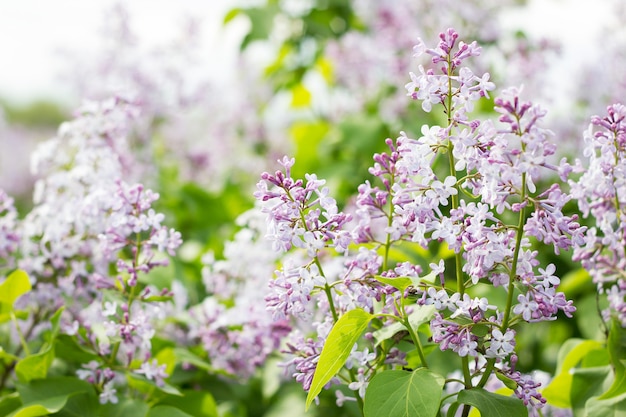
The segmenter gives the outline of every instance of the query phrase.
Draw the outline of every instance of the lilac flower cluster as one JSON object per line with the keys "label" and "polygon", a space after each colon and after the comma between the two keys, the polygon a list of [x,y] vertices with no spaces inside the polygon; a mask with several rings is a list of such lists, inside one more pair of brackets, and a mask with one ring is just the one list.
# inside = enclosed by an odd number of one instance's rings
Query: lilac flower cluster
{"label": "lilac flower cluster", "polygon": [[626,280],[624,274],[626,267],[625,237],[626,215],[626,107],[618,103],[608,107],[606,116],[594,116],[584,136],[585,143],[584,154],[588,161],[584,169],[582,162],[578,161],[579,168],[585,171],[577,181],[571,181],[572,195],[576,198],[583,216],[593,218],[595,222],[586,235],[585,244],[577,248],[573,258],[581,261],[582,265],[590,274],[600,293],[606,295],[609,305],[603,312],[604,319],[608,320],[613,315],[621,323],[622,327],[626,327]]}
{"label": "lilac flower cluster", "polygon": [[279,348],[282,340],[291,330],[290,324],[284,320],[274,320],[272,312],[266,308],[263,299],[265,293],[259,290],[266,282],[266,277],[273,272],[278,256],[266,243],[262,236],[262,228],[264,224],[261,213],[254,209],[238,217],[238,223],[242,228],[231,241],[225,243],[224,259],[217,261],[211,252],[203,257],[204,267],[202,271],[203,282],[209,296],[196,305],[189,308],[188,313],[191,318],[186,336],[190,344],[199,343],[207,353],[212,366],[216,369],[242,380],[252,377],[257,369],[266,361],[268,356]]}
{"label": "lilac flower cluster", "polygon": [[[133,103],[120,97],[100,102],[87,103],[78,111],[75,119],[60,126],[57,136],[43,143],[33,157],[33,170],[38,175],[33,208],[19,225],[20,249],[19,265],[28,272],[34,282],[32,291],[20,299],[20,305],[33,311],[28,326],[35,326],[35,317],[44,318],[62,305],[66,306],[61,319],[61,328],[65,334],[77,337],[78,343],[98,358],[87,365],[93,375],[87,376],[80,370],[78,375],[92,381],[99,391],[101,402],[116,402],[115,391],[126,383],[122,376],[127,372],[144,376],[158,385],[163,383],[164,367],[156,362],[148,362],[152,355],[152,341],[165,315],[165,309],[160,301],[171,295],[167,288],[157,289],[140,280],[154,269],[168,264],[167,255],[173,255],[182,242],[180,233],[163,225],[164,215],[151,208],[160,195],[139,184],[131,185],[125,181],[137,176],[127,138],[131,132],[139,110]],[[8,219],[13,216],[9,200],[5,200]],[[35,337],[38,331],[32,331],[30,336]]]}
{"label": "lilac flower cluster", "polygon": [[0,266],[9,268],[13,266],[13,254],[17,251],[19,243],[20,237],[17,231],[17,212],[14,205],[14,201],[4,190],[0,189]]}
{"label": "lilac flower cluster", "polygon": [[[353,252],[348,248],[360,232],[347,229],[353,220],[351,215],[338,211],[336,202],[329,194],[324,181],[311,174],[306,175],[307,182],[291,178],[291,168],[295,161],[286,157],[279,161],[285,169],[274,174],[264,173],[255,195],[261,204],[261,211],[267,215],[267,239],[273,242],[273,250],[280,252],[289,251],[282,261],[282,267],[275,272],[276,278],[270,282],[265,304],[276,320],[291,319],[295,329],[288,338],[286,353],[293,357],[283,365],[305,389],[309,389],[321,350],[334,322],[345,312],[358,308],[373,312],[377,303],[386,299],[383,311],[394,312],[393,302],[402,294],[396,289],[384,286],[374,278],[381,268],[383,260],[376,250],[361,247]],[[373,370],[371,366],[376,356],[355,347],[347,362],[356,364],[343,377],[358,395],[363,394]],[[395,350],[388,354],[399,363],[398,354]],[[304,337],[303,332],[313,332],[316,337]],[[333,379],[334,384],[341,379]]]}
{"label": "lilac flower cluster", "polygon": [[[477,102],[495,89],[488,73],[476,76],[464,62],[482,51],[476,42],[463,43],[452,28],[441,34],[438,47],[429,49],[420,39],[414,50],[416,56],[430,55],[433,68],[419,67],[419,74],[411,73],[407,87],[409,97],[422,102],[423,111],[430,112],[440,105],[447,120],[446,126],[423,126],[420,139],[411,139],[403,132],[396,142],[386,140],[391,152],[375,155],[371,172],[383,186],[360,185],[353,220],[337,211],[336,205],[315,175],[307,174],[307,182],[292,179],[289,173],[294,161],[283,158],[284,173],[263,174],[256,195],[268,217],[268,236],[277,251],[301,250],[306,253],[305,263],[286,260],[269,287],[268,306],[279,317],[306,318],[325,313],[317,323],[318,340],[299,338],[287,351],[296,357],[290,362],[295,370],[293,374],[308,389],[327,330],[343,311],[357,308],[383,315],[386,327],[398,322],[407,323],[412,310],[433,306],[436,311],[430,323],[431,339],[443,350],[452,350],[461,357],[466,387],[485,385],[494,372],[504,374],[517,384],[516,394],[528,407],[541,407],[545,401],[537,391],[539,384],[515,370],[515,323],[554,320],[560,311],[569,318],[576,309],[557,288],[560,282],[553,263],[542,268],[529,238],[553,246],[556,253],[583,245],[586,228],[579,225],[577,217],[564,215],[564,205],[572,198],[556,184],[539,191],[536,186],[549,175],[557,174],[565,181],[572,169],[564,159],[558,165],[552,161],[556,146],[550,142],[551,132],[541,127],[544,110],[520,99],[521,89],[510,88],[495,99],[495,111],[500,114],[499,123],[469,118]],[[407,262],[393,264],[389,255],[393,248],[414,242],[426,249],[436,243],[449,251],[455,260],[454,268],[446,265],[443,259],[430,265],[430,272],[423,276],[421,267]],[[505,291],[506,305],[492,305],[488,299],[471,295],[473,285],[488,283]],[[369,364],[350,374],[348,381],[358,399],[365,389],[375,363],[370,359]],[[409,276],[415,284],[403,293],[377,279]],[[355,279],[335,268],[327,268],[333,253],[342,255],[344,267]],[[410,335],[424,365],[426,361],[418,335]],[[404,297],[418,295],[417,306],[405,307]],[[470,378],[469,356],[477,365]],[[387,358],[391,351],[376,354]],[[310,310],[315,299],[318,310]]]}

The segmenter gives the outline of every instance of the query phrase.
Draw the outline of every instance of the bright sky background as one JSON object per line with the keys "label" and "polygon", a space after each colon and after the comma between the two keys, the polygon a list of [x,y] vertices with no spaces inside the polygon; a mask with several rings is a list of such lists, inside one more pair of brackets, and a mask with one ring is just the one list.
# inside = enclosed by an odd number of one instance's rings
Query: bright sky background
{"label": "bright sky background", "polygon": [[[22,103],[40,97],[62,98],[66,93],[55,79],[65,67],[59,52],[63,48],[74,51],[87,51],[99,44],[105,11],[110,9],[118,0],[0,0],[0,87],[0,96]],[[210,47],[211,58],[220,63],[234,55],[236,48],[236,38],[221,33],[223,15],[235,2],[231,0],[135,0],[122,3],[129,12],[132,28],[139,34],[141,44],[171,39],[180,28],[183,14],[201,18],[203,32]]]}
{"label": "bright sky background", "polygon": [[[19,103],[43,97],[55,98],[67,102],[72,102],[77,98],[70,98],[56,78],[64,66],[58,52],[62,48],[87,51],[97,45],[105,11],[115,4],[117,0],[0,0],[0,96]],[[180,22],[180,16],[185,12],[201,18],[212,61],[220,64],[216,69],[216,77],[227,76],[228,63],[234,57],[237,36],[222,33],[221,20],[225,11],[235,4],[235,0],[134,0],[123,3],[129,9],[133,28],[139,33],[142,43],[170,38]],[[589,59],[593,48],[593,39],[602,19],[607,18],[602,4],[609,0],[532,0],[527,12],[513,14],[505,18],[515,26],[522,20],[530,30],[539,34],[558,37],[566,41],[565,55],[568,60]]]}

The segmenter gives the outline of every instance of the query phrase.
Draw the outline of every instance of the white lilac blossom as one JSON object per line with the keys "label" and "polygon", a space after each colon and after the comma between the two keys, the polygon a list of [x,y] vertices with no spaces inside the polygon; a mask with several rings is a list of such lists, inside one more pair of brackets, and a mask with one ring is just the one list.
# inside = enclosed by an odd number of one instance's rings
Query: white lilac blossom
{"label": "white lilac blossom", "polygon": [[[77,375],[94,384],[99,391],[101,402],[117,402],[117,389],[124,384],[115,377],[131,371],[135,360],[146,361],[152,357],[152,342],[165,316],[161,301],[171,296],[167,288],[157,289],[140,282],[140,276],[146,275],[155,268],[167,265],[169,258],[182,242],[180,233],[164,225],[165,216],[152,208],[159,195],[141,184],[131,182],[139,176],[129,144],[128,138],[134,128],[139,109],[138,105],[119,96],[99,102],[88,102],[78,110],[75,119],[60,126],[56,137],[42,143],[32,158],[32,170],[38,178],[35,186],[34,207],[20,224],[20,267],[27,270],[33,283],[33,290],[19,300],[20,305],[32,311],[32,317],[45,318],[64,305],[60,326],[66,334],[77,337],[80,344],[99,358],[86,367],[94,372],[88,376],[83,369]],[[147,377],[159,385],[166,376],[158,371],[160,365],[150,362],[151,368],[140,368]]]}
{"label": "white lilac blossom", "polygon": [[18,226],[17,212],[14,205],[14,199],[9,196],[4,190],[0,189],[0,266],[11,268],[14,264],[13,256],[18,248],[20,237],[17,230]]}
{"label": "white lilac blossom", "polygon": [[584,137],[585,143],[583,153],[587,160],[586,165],[579,161],[577,166],[584,167],[584,172],[576,182],[571,181],[572,195],[576,198],[583,216],[593,218],[595,222],[585,237],[585,244],[578,247],[574,254],[574,259],[579,260],[584,268],[589,272],[600,293],[606,295],[609,305],[602,313],[606,321],[613,315],[620,322],[622,327],[626,327],[626,280],[624,274],[626,267],[626,240],[624,231],[626,227],[626,107],[619,102],[608,107],[606,116],[594,116]]}

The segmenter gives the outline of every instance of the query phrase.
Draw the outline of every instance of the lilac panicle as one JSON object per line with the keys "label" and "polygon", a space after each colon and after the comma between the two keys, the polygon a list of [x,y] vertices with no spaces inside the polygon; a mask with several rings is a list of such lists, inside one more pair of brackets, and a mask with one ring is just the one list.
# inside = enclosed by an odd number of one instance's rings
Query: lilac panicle
{"label": "lilac panicle", "polygon": [[586,168],[578,181],[570,181],[572,188],[572,195],[577,199],[579,207],[584,217],[594,218],[594,223],[585,236],[585,244],[577,248],[574,254],[574,259],[581,261],[582,265],[590,274],[600,293],[606,295],[610,306],[602,313],[606,321],[613,315],[621,323],[622,327],[626,327],[626,280],[623,273],[626,268],[626,127],[626,106],[617,103],[608,107],[606,116],[594,116],[584,136],[585,145],[583,155],[588,159],[585,166],[581,161],[578,165]]}

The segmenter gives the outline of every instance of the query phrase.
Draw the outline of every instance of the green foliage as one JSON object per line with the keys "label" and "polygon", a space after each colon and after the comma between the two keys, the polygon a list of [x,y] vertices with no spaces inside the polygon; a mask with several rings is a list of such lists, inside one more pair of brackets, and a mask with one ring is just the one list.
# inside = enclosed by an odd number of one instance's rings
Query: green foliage
{"label": "green foliage", "polygon": [[[97,403],[97,398],[93,386],[87,382],[73,377],[55,377],[51,378],[33,380],[26,384],[18,384],[17,389],[23,406],[10,415],[12,417],[45,416],[51,413],[56,413],[68,406],[70,410],[75,408],[77,402],[71,402],[70,398],[82,394],[87,394],[91,400],[90,403]],[[86,408],[83,417],[89,417]]]}
{"label": "green foliage", "polygon": [[482,417],[523,417],[528,415],[528,410],[521,400],[512,397],[508,397],[490,392],[480,388],[473,388],[459,392],[457,400],[460,404],[465,404],[470,405],[478,409]]}
{"label": "green foliage", "polygon": [[0,101],[7,123],[25,126],[33,128],[50,128],[55,129],[68,118],[69,113],[57,103],[52,101],[38,100],[23,106],[14,105],[7,102]]}
{"label": "green foliage", "polygon": [[624,374],[625,348],[625,331],[616,320],[612,320],[608,339],[606,345],[596,341],[571,339],[566,342],[559,353],[559,360],[556,374],[553,380],[542,392],[548,403],[558,407],[571,408],[576,416],[617,416],[626,411],[626,382]]}
{"label": "green foliage", "polygon": [[559,352],[559,358],[556,373],[554,378],[548,386],[542,391],[542,395],[546,398],[549,403],[555,406],[563,408],[571,407],[570,392],[572,388],[573,375],[570,371],[586,356],[601,349],[601,343],[594,341],[588,340],[570,339],[564,344]]}
{"label": "green foliage", "polygon": [[384,371],[374,376],[371,381],[366,392],[364,407],[364,417],[429,417],[438,415],[444,383],[444,378],[423,367],[415,371],[410,372],[395,370]]}
{"label": "green foliage", "polygon": [[372,317],[372,315],[360,309],[355,309],[347,312],[338,319],[329,334],[319,358],[314,376],[306,401],[306,407],[307,409],[315,398],[330,379],[334,377],[343,366],[350,354],[354,345],[368,325]]}
{"label": "green foliage", "polygon": [[29,292],[32,288],[28,275],[23,270],[16,270],[9,275],[4,282],[0,283],[0,323],[1,323],[11,320],[11,315],[15,313],[13,307],[16,300],[21,296]]}
{"label": "green foliage", "polygon": [[[430,305],[416,305],[408,316],[409,323],[416,332],[421,324],[429,322],[434,315],[436,310],[434,306]],[[396,334],[404,330],[407,330],[404,324],[399,322],[396,322],[376,330],[373,335],[379,345],[383,341],[391,338]]]}
{"label": "green foliage", "polygon": [[32,380],[45,378],[52,363],[55,357],[54,346],[55,341],[60,329],[60,318],[64,308],[61,308],[51,317],[50,322],[52,326],[51,334],[48,341],[37,354],[29,355],[16,363],[15,370],[16,374],[20,382],[26,383]]}

